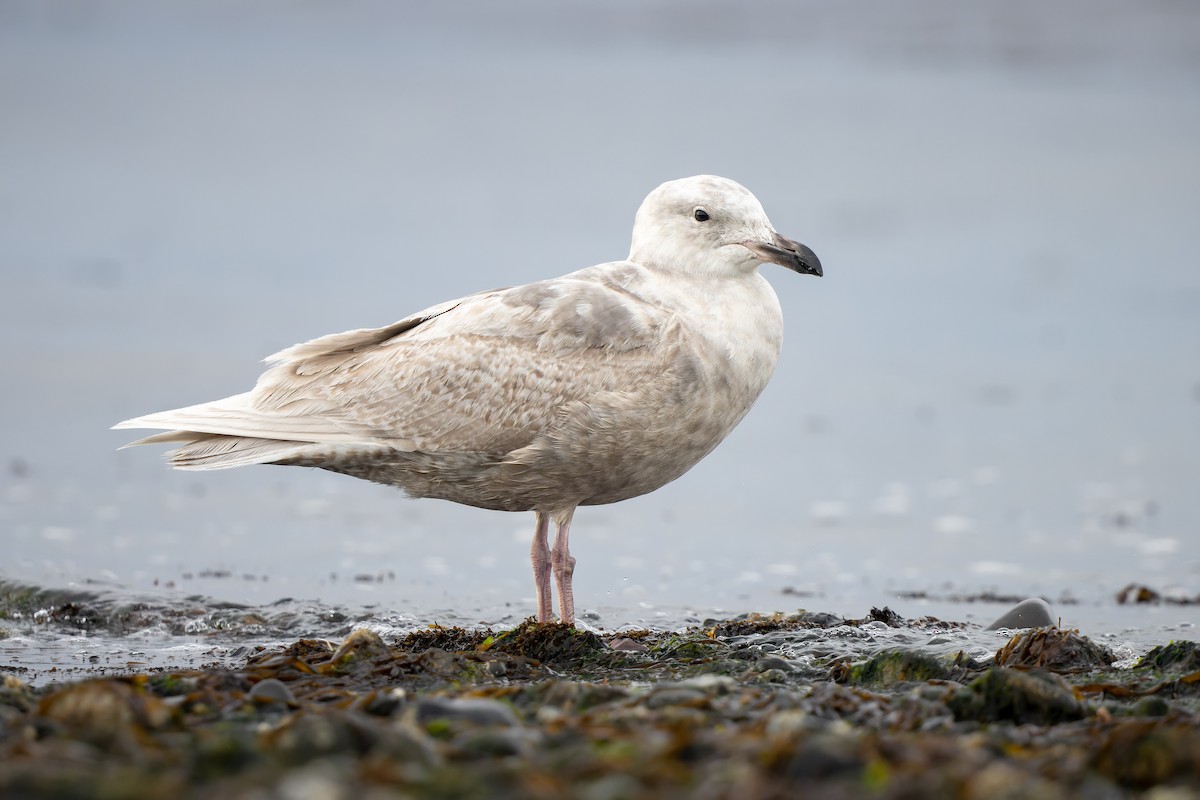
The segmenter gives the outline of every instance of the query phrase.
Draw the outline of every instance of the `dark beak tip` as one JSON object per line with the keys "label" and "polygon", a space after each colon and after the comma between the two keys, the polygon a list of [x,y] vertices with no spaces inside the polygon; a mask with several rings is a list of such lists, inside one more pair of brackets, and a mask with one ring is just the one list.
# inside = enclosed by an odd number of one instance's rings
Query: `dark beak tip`
{"label": "dark beak tip", "polygon": [[819,277],[823,277],[823,268],[819,259],[811,249],[804,245],[776,234],[774,243],[770,244],[746,240],[741,244],[748,249],[760,260],[780,265],[801,274],[811,274]]}
{"label": "dark beak tip", "polygon": [[812,250],[803,244],[795,243],[795,251],[798,261],[802,264],[803,269],[799,271],[819,277],[823,277],[823,268],[820,260]]}

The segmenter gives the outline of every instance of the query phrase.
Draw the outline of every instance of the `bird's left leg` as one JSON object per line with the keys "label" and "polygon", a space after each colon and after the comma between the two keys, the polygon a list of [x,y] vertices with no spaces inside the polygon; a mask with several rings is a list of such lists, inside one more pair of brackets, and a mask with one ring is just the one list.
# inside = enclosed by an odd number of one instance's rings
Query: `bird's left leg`
{"label": "bird's left leg", "polygon": [[537,601],[537,622],[542,623],[553,622],[551,586],[551,554],[548,542],[548,534],[549,516],[539,511],[536,515],[536,528],[531,547],[531,560],[535,581]]}
{"label": "bird's left leg", "polygon": [[571,508],[566,511],[554,514],[553,518],[557,527],[555,540],[551,555],[551,562],[559,597],[559,610],[562,623],[574,625],[574,608],[572,578],[576,560],[570,555],[568,546],[570,525],[575,508]]}

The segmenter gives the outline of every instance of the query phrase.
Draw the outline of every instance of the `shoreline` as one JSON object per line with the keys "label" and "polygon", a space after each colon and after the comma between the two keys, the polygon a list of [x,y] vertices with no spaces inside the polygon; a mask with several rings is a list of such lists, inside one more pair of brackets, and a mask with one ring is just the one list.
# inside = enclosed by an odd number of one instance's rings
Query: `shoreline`
{"label": "shoreline", "polygon": [[303,638],[281,648],[257,648],[239,665],[94,678],[33,688],[6,674],[0,703],[0,792],[13,796],[228,797],[486,796],[491,797],[777,797],[806,790],[836,797],[974,796],[1083,797],[1105,790],[1118,796],[1167,785],[1185,797],[1200,790],[1200,646],[1184,641],[1153,649],[1134,668],[1114,669],[1112,651],[1073,631],[1050,627],[1017,632],[987,665],[964,654],[935,656],[916,648],[896,648],[862,660],[815,656],[812,643],[836,631],[927,625],[875,608],[861,621],[808,612],[713,621],[678,632],[635,631],[607,634],[529,622],[501,631],[432,626],[389,644],[367,628],[356,629],[340,643]]}

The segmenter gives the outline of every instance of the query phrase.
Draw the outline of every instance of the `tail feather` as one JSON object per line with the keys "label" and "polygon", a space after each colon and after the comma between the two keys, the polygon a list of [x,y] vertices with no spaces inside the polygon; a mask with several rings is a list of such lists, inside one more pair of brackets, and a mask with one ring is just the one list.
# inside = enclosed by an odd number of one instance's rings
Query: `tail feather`
{"label": "tail feather", "polygon": [[207,403],[146,415],[118,423],[113,429],[145,428],[165,430],[130,443],[123,447],[165,443],[182,445],[166,454],[171,467],[187,470],[214,470],[254,464],[265,464],[347,448],[363,452],[388,447],[372,439],[369,433],[348,431],[338,427],[336,420],[316,414],[272,414],[256,408],[246,393]]}
{"label": "tail feather", "polygon": [[174,440],[191,439],[188,443],[167,453],[168,460],[172,467],[184,470],[215,470],[257,464],[267,464],[293,457],[313,448],[307,443],[206,434],[181,431],[147,438],[162,441],[165,436],[176,436]]}
{"label": "tail feather", "polygon": [[244,393],[215,401],[146,415],[121,422],[113,426],[114,429],[148,428],[165,430],[169,432],[148,437],[125,446],[180,441],[176,434],[190,432],[256,439],[277,440],[295,443],[360,443],[372,439],[371,434],[365,431],[351,431],[339,426],[336,420],[326,415],[305,413],[305,409],[293,407],[293,413],[269,413],[256,408],[250,400],[250,393]]}

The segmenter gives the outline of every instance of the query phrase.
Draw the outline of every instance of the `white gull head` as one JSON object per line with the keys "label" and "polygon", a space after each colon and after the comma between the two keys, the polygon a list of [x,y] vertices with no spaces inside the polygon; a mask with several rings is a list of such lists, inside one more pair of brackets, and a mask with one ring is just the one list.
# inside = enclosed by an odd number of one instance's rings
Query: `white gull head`
{"label": "white gull head", "polygon": [[734,277],[751,272],[763,261],[775,263],[805,274],[823,275],[820,262],[810,248],[782,236],[775,231],[761,204],[750,191],[737,182],[717,176],[701,175],[663,183],[647,196],[636,214],[629,260],[649,267],[696,274]]}

